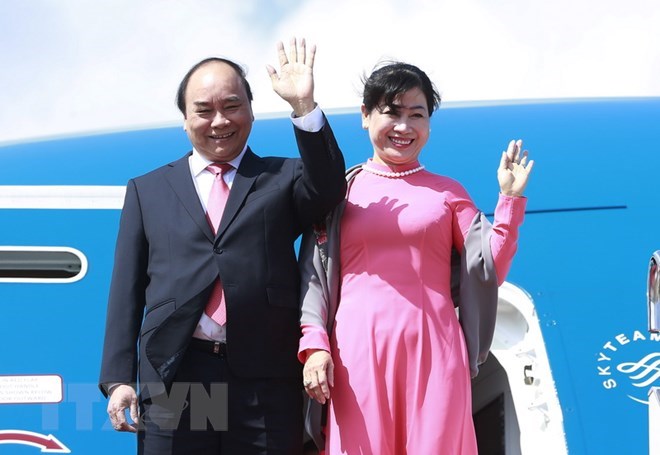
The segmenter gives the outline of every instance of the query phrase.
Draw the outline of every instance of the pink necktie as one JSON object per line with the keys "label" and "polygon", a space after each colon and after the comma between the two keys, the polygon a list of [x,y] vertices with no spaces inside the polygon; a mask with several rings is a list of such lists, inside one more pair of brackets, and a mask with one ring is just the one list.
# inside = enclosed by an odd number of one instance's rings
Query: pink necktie
{"label": "pink necktie", "polygon": [[[207,219],[215,235],[217,232],[220,222],[229,194],[229,187],[223,178],[223,174],[233,168],[231,165],[226,163],[212,163],[207,168],[215,177],[211,190],[207,205]],[[204,313],[220,325],[225,325],[226,321],[226,311],[225,300],[222,285],[219,278],[215,284]]]}

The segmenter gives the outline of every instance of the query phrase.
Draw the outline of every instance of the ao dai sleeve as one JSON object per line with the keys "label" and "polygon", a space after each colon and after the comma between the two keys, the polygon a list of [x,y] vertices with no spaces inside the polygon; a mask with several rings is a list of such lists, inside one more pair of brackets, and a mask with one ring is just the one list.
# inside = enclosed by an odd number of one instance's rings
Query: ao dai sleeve
{"label": "ao dai sleeve", "polygon": [[304,364],[307,359],[307,350],[324,350],[330,352],[330,345],[327,331],[323,326],[309,323],[311,324],[301,324],[302,336],[299,345],[298,358],[300,362]]}
{"label": "ao dai sleeve", "polygon": [[307,359],[308,350],[321,350],[330,351],[330,345],[327,331],[330,293],[327,282],[327,277],[314,232],[310,229],[304,233],[301,241],[299,262],[301,278],[301,324],[302,336],[299,342],[298,359],[303,365]]}
{"label": "ao dai sleeve", "polygon": [[[517,246],[519,228],[523,221],[526,206],[527,198],[523,197],[512,197],[500,194],[497,205],[495,209],[492,233],[490,240],[490,245],[499,285],[503,283],[509,271]],[[453,233],[454,245],[459,251],[463,250],[464,241],[472,222],[478,211],[473,202],[465,190],[460,185],[454,192],[455,199],[450,204],[453,210]]]}

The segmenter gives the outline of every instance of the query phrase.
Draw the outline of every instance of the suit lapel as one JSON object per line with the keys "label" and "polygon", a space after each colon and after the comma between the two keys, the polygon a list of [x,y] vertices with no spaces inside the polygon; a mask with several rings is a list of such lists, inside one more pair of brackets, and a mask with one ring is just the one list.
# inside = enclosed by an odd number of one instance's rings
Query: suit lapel
{"label": "suit lapel", "polygon": [[191,153],[188,153],[182,158],[170,164],[170,168],[165,177],[171,187],[190,216],[203,232],[210,242],[213,242],[213,233],[209,225],[194,184],[191,174],[188,159]]}
{"label": "suit lapel", "polygon": [[218,230],[217,237],[221,236],[235,217],[248,194],[256,178],[263,170],[264,165],[261,159],[251,151],[249,146],[240,164],[233,182],[226,205]]}

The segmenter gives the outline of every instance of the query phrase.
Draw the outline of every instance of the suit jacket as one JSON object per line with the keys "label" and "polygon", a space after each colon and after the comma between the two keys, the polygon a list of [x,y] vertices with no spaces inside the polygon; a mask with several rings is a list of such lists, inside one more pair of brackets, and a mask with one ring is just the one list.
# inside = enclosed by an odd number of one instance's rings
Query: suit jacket
{"label": "suit jacket", "polygon": [[234,375],[253,378],[293,378],[300,375],[301,367],[296,356],[299,337],[299,272],[293,243],[307,225],[320,219],[345,196],[344,161],[328,122],[320,132],[310,133],[294,128],[301,158],[258,157],[248,148],[237,171],[217,235],[213,235],[195,189],[188,165],[189,155],[129,182],[119,228],[107,313],[106,331],[100,378],[101,391],[107,383],[136,383],[138,375],[143,399],[164,392],[170,385],[210,295],[215,280],[221,276],[227,305],[227,362]]}

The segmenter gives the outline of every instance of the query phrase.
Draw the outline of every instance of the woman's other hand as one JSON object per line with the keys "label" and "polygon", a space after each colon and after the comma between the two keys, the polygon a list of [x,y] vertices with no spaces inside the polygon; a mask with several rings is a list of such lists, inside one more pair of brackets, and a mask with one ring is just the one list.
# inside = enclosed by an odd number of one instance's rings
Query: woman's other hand
{"label": "woman's other hand", "polygon": [[330,353],[324,350],[313,350],[309,349],[303,371],[303,384],[309,397],[324,405],[330,397],[330,387],[334,387],[334,365]]}
{"label": "woman's other hand", "polygon": [[508,196],[517,197],[522,196],[528,181],[529,176],[534,164],[533,160],[528,160],[528,150],[522,151],[522,140],[511,140],[506,151],[502,152],[500,164],[497,173],[501,193]]}

